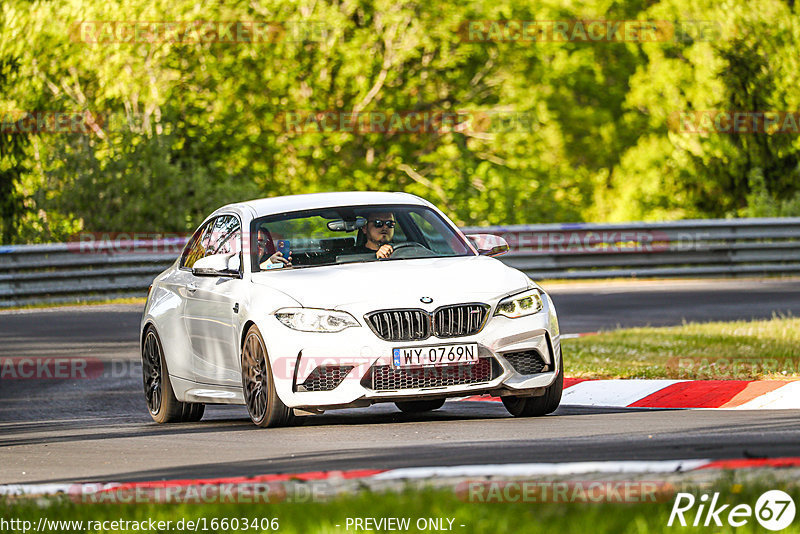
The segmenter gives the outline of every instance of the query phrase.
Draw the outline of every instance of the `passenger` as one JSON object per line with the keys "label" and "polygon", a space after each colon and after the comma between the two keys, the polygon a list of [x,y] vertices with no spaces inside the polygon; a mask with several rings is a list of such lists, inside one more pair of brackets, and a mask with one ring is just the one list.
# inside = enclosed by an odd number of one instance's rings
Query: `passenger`
{"label": "passenger", "polygon": [[292,267],[291,259],[292,260],[291,254],[285,259],[280,251],[275,251],[274,245],[268,231],[263,228],[259,228],[257,235],[257,241],[258,261],[260,269],[269,269],[283,267]]}

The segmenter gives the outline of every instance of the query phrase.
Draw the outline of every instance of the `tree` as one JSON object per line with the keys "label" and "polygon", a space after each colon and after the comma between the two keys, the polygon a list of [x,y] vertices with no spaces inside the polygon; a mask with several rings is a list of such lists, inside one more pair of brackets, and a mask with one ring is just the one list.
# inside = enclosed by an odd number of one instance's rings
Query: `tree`
{"label": "tree", "polygon": [[[28,137],[22,133],[5,132],[0,129],[0,242],[11,243],[16,233],[19,219],[24,210],[22,199],[17,190],[20,177],[26,170],[24,162]],[[4,92],[14,84],[19,68],[18,58],[0,56],[0,92]]]}

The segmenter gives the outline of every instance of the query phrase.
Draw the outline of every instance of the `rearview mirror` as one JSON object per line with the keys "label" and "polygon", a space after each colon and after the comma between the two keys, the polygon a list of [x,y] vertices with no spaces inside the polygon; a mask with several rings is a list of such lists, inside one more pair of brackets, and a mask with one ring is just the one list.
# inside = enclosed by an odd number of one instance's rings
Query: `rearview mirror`
{"label": "rearview mirror", "polygon": [[510,251],[510,247],[504,238],[491,234],[471,234],[467,236],[478,251],[480,255],[491,256],[496,256],[504,254]]}
{"label": "rearview mirror", "polygon": [[193,264],[192,273],[198,276],[238,276],[239,272],[240,262],[237,254],[214,254],[199,259]]}
{"label": "rearview mirror", "polygon": [[328,229],[332,231],[345,232],[351,232],[362,227],[366,225],[367,222],[366,219],[360,217],[354,220],[347,220],[339,219],[328,222],[327,225]]}

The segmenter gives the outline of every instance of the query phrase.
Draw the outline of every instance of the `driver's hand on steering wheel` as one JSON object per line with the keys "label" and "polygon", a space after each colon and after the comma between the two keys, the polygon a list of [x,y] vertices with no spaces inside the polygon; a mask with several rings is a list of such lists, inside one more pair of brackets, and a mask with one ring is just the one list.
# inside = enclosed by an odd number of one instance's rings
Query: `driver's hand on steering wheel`
{"label": "driver's hand on steering wheel", "polygon": [[383,244],[377,251],[375,256],[379,259],[384,259],[388,258],[392,255],[393,251],[393,247],[389,244]]}

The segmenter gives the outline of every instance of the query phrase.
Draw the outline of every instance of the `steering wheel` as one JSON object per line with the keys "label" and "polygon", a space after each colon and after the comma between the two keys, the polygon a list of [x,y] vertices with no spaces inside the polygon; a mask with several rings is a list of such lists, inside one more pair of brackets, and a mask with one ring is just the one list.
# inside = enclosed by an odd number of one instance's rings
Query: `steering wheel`
{"label": "steering wheel", "polygon": [[400,249],[412,247],[419,247],[426,248],[421,245],[421,244],[414,242],[407,242],[396,245],[393,245],[393,251],[396,251]]}
{"label": "steering wheel", "polygon": [[[415,248],[421,249],[427,253],[433,254],[433,252],[423,245],[419,243],[411,241],[413,242],[408,242],[399,244],[395,246],[393,246],[393,250],[392,257],[394,257],[396,253],[400,250]],[[405,254],[401,254],[400,257],[406,256]]]}

